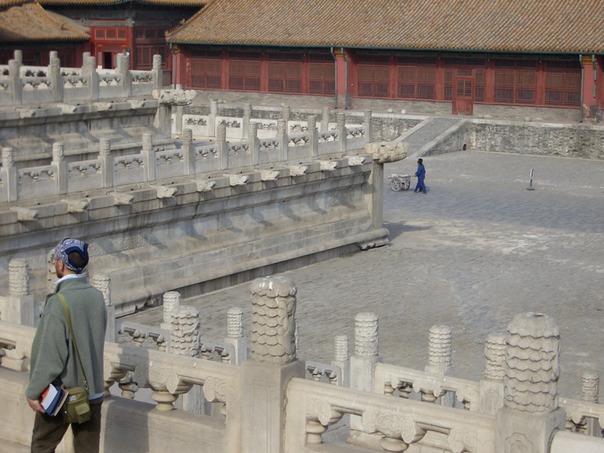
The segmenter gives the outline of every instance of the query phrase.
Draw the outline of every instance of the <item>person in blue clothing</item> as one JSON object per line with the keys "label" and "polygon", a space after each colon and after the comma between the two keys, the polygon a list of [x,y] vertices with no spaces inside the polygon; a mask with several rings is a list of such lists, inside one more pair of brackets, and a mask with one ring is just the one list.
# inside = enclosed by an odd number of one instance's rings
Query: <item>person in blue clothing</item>
{"label": "person in blue clothing", "polygon": [[423,163],[423,159],[419,158],[417,162],[418,164],[418,168],[415,174],[417,178],[417,183],[414,192],[423,192],[424,194],[428,193],[424,182],[426,173],[425,167]]}

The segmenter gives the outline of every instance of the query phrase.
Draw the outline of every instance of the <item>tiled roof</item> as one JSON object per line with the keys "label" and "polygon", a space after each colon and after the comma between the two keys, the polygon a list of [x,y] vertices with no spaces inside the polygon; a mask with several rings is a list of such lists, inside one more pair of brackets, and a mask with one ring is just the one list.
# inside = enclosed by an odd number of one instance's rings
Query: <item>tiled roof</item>
{"label": "tiled roof", "polygon": [[209,3],[212,0],[39,0],[42,5],[47,6],[110,6],[129,3],[140,4],[163,6],[167,7],[171,6],[202,7]]}
{"label": "tiled roof", "polygon": [[211,44],[351,47],[448,50],[575,53],[604,52],[604,0],[261,0],[215,0],[171,34],[170,42],[184,44]]}
{"label": "tiled roof", "polygon": [[45,11],[39,3],[35,2],[28,3],[20,2],[20,5],[0,10],[0,42],[6,43],[11,42],[50,41],[85,41],[90,39],[89,35],[85,33],[82,29],[76,26],[68,19],[52,13]]}

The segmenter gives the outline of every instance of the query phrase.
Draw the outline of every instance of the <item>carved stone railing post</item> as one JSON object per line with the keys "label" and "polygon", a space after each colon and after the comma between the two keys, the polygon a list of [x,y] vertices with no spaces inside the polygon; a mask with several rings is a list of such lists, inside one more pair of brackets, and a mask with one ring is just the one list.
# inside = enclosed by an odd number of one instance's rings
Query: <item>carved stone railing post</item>
{"label": "carved stone railing post", "polygon": [[25,259],[18,258],[10,260],[9,265],[9,294],[0,298],[0,312],[1,320],[17,324],[31,326],[35,326],[34,297],[30,294],[29,279],[29,265]]}
{"label": "carved stone railing post", "polygon": [[503,381],[505,374],[504,370],[505,362],[505,353],[506,335],[498,333],[492,333],[487,336],[484,351],[486,361],[483,378],[480,382],[480,411],[489,414],[495,414],[503,405]]}
{"label": "carved stone railing post", "polygon": [[12,148],[2,148],[2,166],[0,170],[6,191],[6,200],[9,202],[18,200],[18,180],[17,169],[14,162],[14,152]]}
{"label": "carved stone railing post", "polygon": [[311,152],[311,158],[317,158],[319,154],[318,137],[318,132],[316,126],[316,117],[313,115],[308,115],[307,120],[308,132],[310,136]]}
{"label": "carved stone railing post", "polygon": [[157,54],[153,54],[153,64],[152,68],[153,80],[153,90],[160,90],[163,86],[162,62],[161,55]]}
{"label": "carved stone railing post", "polygon": [[149,182],[155,181],[156,177],[156,165],[155,150],[153,146],[153,137],[151,133],[142,133],[142,149],[141,153],[145,159],[146,165],[146,177]]}
{"label": "carved stone railing post", "polygon": [[116,72],[120,75],[122,87],[122,96],[129,97],[132,95],[132,75],[130,71],[130,60],[129,56],[125,53],[119,53],[117,56]]}
{"label": "carved stone railing post", "polygon": [[[450,327],[442,325],[431,326],[429,333],[429,345],[428,364],[425,368],[425,371],[434,374],[444,376],[452,374],[452,332]],[[434,402],[440,396],[442,396],[441,401],[443,405],[451,406],[453,402],[452,398],[442,395],[436,395],[431,392],[422,392],[421,397],[423,401]]]}
{"label": "carved stone railing post", "polygon": [[112,302],[111,297],[111,281],[109,275],[101,275],[95,274],[90,277],[90,284],[102,292],[105,303],[107,312],[107,324],[105,337],[106,341],[117,342],[117,336],[115,318],[115,307]]}
{"label": "carved stone railing post", "polygon": [[105,138],[101,138],[99,142],[99,160],[101,164],[101,168],[103,180],[103,188],[109,188],[113,187],[114,177],[114,173],[113,158],[111,155],[111,143],[110,139]]}
{"label": "carved stone railing post", "polygon": [[262,451],[268,453],[278,453],[282,451],[283,434],[285,423],[285,397],[287,384],[293,376],[303,378],[305,374],[305,364],[296,358],[295,322],[296,300],[296,288],[292,280],[286,277],[278,276],[255,279],[250,287],[252,301],[251,326],[251,359],[243,364],[241,381],[246,383],[241,396],[242,419],[241,426],[243,453],[258,452],[258,446],[262,445]]}
{"label": "carved stone railing post", "polygon": [[373,129],[372,116],[372,112],[373,111],[369,110],[364,112],[364,119],[363,124],[365,131],[365,138],[367,143],[373,141]]}
{"label": "carved stone railing post", "polygon": [[337,384],[344,387],[350,386],[350,367],[349,344],[349,338],[345,335],[339,335],[335,337],[334,346],[334,360],[332,361],[332,365],[339,367],[341,371],[340,381]]}
{"label": "carved stone railing post", "polygon": [[247,359],[247,343],[243,334],[243,313],[241,309],[237,307],[231,307],[227,313],[227,337],[223,340],[226,345],[231,347],[231,354],[230,363],[233,365],[239,365]]}
{"label": "carved stone railing post", "polygon": [[193,137],[192,130],[186,127],[182,132],[181,136],[182,146],[184,157],[185,174],[190,175],[195,174],[195,151],[192,145],[193,141]]}
{"label": "carved stone railing post", "polygon": [[51,89],[53,94],[53,101],[58,102],[62,102],[64,98],[64,84],[63,77],[61,73],[61,63],[57,51],[51,51],[49,57],[49,76],[51,85]]}
{"label": "carved stone railing post", "polygon": [[[200,342],[200,318],[199,311],[193,307],[189,306],[178,306],[170,315],[171,324],[170,331],[170,341],[168,351],[173,354],[199,358]],[[201,387],[181,384],[178,389],[183,393],[182,402],[182,409],[194,413],[203,413],[204,409],[204,399]]]}
{"label": "carved stone railing post", "polygon": [[[380,361],[379,352],[379,345],[378,318],[375,313],[367,312],[357,313],[355,320],[355,347],[354,354],[350,359],[350,387],[354,389],[369,392],[373,392],[373,371],[375,364]],[[357,440],[362,442],[363,433],[361,416],[350,416],[351,430],[358,430]]]}
{"label": "carved stone railing post", "polygon": [[252,106],[248,103],[244,103],[243,107],[242,128],[242,137],[244,140],[247,139],[251,141],[253,139],[250,135],[251,118],[252,112]]}
{"label": "carved stone railing post", "polygon": [[280,154],[280,160],[287,161],[289,153],[288,152],[289,138],[287,130],[287,121],[283,119],[279,119],[277,122],[277,141],[280,146],[279,150]]}
{"label": "carved stone railing post", "polygon": [[251,161],[252,165],[260,165],[260,142],[258,138],[258,123],[251,123],[250,126],[248,135],[249,135],[250,150],[251,156]]}
{"label": "carved stone railing post", "polygon": [[55,168],[56,172],[55,177],[55,190],[57,194],[66,194],[68,191],[68,174],[67,163],[64,157],[64,147],[63,143],[57,142],[53,143],[52,152],[52,163]]}
{"label": "carved stone railing post", "polygon": [[501,453],[512,451],[525,451],[535,453],[547,453],[554,431],[565,429],[565,411],[560,406],[557,386],[559,377],[559,330],[553,319],[543,314],[535,313],[527,313],[516,316],[508,326],[508,332],[506,340],[506,355],[504,385],[504,406],[496,413],[496,452]]}
{"label": "carved stone railing post", "polygon": [[320,127],[320,131],[327,131],[329,130],[330,110],[328,107],[323,107],[322,112]]}
{"label": "carved stone railing post", "polygon": [[339,151],[342,153],[346,153],[347,147],[347,135],[346,120],[346,116],[344,112],[339,111],[337,114],[337,127],[339,146]]}
{"label": "carved stone railing post", "polygon": [[16,60],[9,60],[9,78],[10,90],[12,95],[12,99],[13,105],[22,105],[23,88],[22,79],[21,81],[20,72],[21,62]]}
{"label": "carved stone railing post", "polygon": [[172,315],[179,307],[181,303],[181,293],[174,291],[170,291],[163,294],[163,320],[160,325],[160,328],[167,330],[171,330],[172,320]]}
{"label": "carved stone railing post", "polygon": [[[585,371],[581,378],[581,400],[592,403],[598,404],[599,400],[599,375],[592,371]],[[586,418],[584,417],[577,426],[579,432],[592,436],[601,437],[601,432],[597,418]],[[567,429],[568,427],[568,419],[567,421]]]}
{"label": "carved stone railing post", "polygon": [[210,99],[210,114],[208,115],[207,130],[210,137],[216,136],[216,119],[218,112],[218,100]]}
{"label": "carved stone railing post", "polygon": [[225,170],[229,168],[229,146],[227,142],[226,135],[226,124],[222,123],[217,126],[217,130],[216,143],[222,170]]}
{"label": "carved stone railing post", "polygon": [[84,52],[83,55],[82,76],[84,76],[88,79],[87,82],[89,92],[88,93],[89,100],[94,101],[99,99],[100,83],[99,76],[96,69],[96,60],[94,56],[91,56],[89,52]]}

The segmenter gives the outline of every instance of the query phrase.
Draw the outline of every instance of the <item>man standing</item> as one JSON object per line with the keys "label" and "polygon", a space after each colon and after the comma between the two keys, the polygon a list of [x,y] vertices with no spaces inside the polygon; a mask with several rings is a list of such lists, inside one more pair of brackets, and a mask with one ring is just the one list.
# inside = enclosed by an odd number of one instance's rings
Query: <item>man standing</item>
{"label": "man standing", "polygon": [[[104,343],[107,315],[104,299],[101,292],[89,284],[86,269],[89,260],[87,243],[68,238],[61,241],[54,250],[52,259],[58,279],[55,284],[56,292],[48,295],[32,346],[29,384],[25,392],[30,407],[36,412],[31,445],[31,453],[53,452],[62,439],[69,425],[60,414],[52,417],[46,414],[41,404],[41,395],[50,383],[66,387],[88,387],[91,419],[81,424],[72,424],[74,439],[74,452],[79,453],[99,452],[101,421],[101,407],[104,389],[103,368]],[[63,295],[69,308],[74,338],[72,338],[63,306],[57,294]],[[74,353],[74,340],[79,354]]]}
{"label": "man standing", "polygon": [[423,192],[424,194],[428,193],[424,182],[425,178],[426,171],[424,166],[423,163],[423,159],[419,158],[417,162],[418,164],[418,168],[415,174],[416,177],[418,178],[416,186],[414,190],[415,193],[419,192]]}

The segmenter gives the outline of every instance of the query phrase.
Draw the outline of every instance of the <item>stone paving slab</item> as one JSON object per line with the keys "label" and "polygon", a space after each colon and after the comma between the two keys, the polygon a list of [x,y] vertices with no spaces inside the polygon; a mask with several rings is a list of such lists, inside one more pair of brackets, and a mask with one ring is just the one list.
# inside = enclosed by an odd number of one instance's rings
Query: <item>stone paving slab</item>
{"label": "stone paving slab", "polygon": [[[604,376],[604,267],[604,161],[478,152],[458,152],[426,158],[428,195],[393,191],[384,183],[384,223],[391,233],[391,245],[346,256],[285,273],[293,278],[298,288],[299,356],[304,359],[327,362],[332,361],[334,336],[349,334],[351,354],[354,347],[354,317],[358,312],[373,311],[380,317],[380,352],[385,362],[422,369],[427,362],[428,330],[434,324],[447,324],[453,329],[454,376],[479,380],[484,366],[483,348],[486,337],[492,331],[503,331],[517,313],[532,311],[551,315],[560,327],[562,348],[560,390],[565,397],[580,397],[580,375],[588,369]],[[236,305],[243,309],[248,332],[250,310],[249,283],[235,287],[187,300],[199,309],[202,317],[202,335],[210,339],[220,339],[226,334],[226,311]],[[159,326],[163,308],[157,307],[129,317],[132,321]],[[385,176],[395,173],[414,173],[417,159],[409,159],[385,166]],[[533,190],[527,190],[531,168],[534,172]]]}

